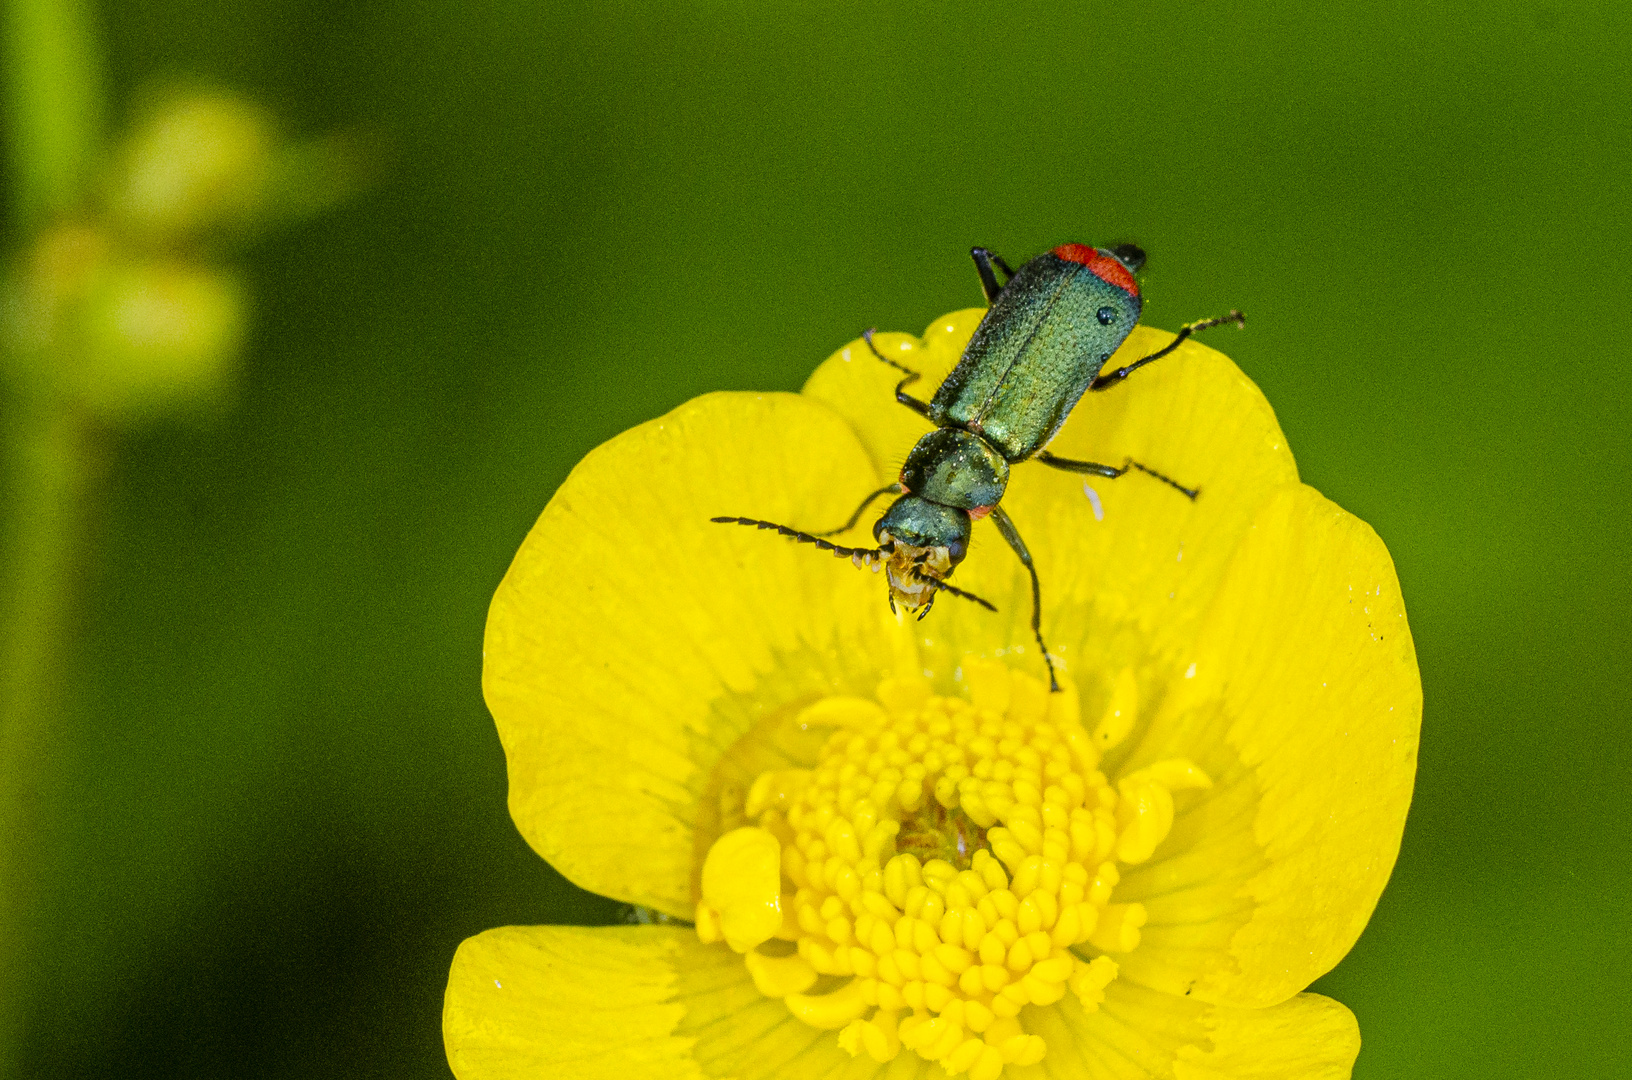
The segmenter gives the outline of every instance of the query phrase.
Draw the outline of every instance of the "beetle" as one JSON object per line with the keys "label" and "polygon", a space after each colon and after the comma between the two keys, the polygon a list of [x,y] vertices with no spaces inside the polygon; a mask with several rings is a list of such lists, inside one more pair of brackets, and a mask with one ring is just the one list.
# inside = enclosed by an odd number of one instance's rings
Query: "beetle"
{"label": "beetle", "polygon": [[[976,246],[971,251],[989,307],[953,370],[928,402],[906,392],[922,375],[877,351],[871,329],[862,335],[875,357],[904,374],[895,389],[896,400],[936,425],[911,449],[897,481],[868,495],[844,526],[818,534],[758,519],[724,516],[711,521],[769,529],[886,574],[892,612],[898,603],[922,620],[941,591],[995,610],[993,604],[946,582],[966,555],[973,522],[989,517],[1030,575],[1032,595],[1031,626],[1048,670],[1051,691],[1060,689],[1040,628],[1041,592],[1036,565],[1015,524],[1000,505],[1012,466],[1031,459],[1060,470],[1115,479],[1137,469],[1195,501],[1200,492],[1130,458],[1121,467],[1057,457],[1045,449],[1085,392],[1107,390],[1142,367],[1170,353],[1195,332],[1226,323],[1246,324],[1241,311],[1185,325],[1167,347],[1107,373],[1102,368],[1135,327],[1143,305],[1136,275],[1145,263],[1145,252],[1131,243],[1107,249],[1068,242],[1030,260],[1016,271],[991,250]],[[899,496],[873,526],[876,548],[847,548],[824,539],[852,529],[870,504],[887,493]]]}

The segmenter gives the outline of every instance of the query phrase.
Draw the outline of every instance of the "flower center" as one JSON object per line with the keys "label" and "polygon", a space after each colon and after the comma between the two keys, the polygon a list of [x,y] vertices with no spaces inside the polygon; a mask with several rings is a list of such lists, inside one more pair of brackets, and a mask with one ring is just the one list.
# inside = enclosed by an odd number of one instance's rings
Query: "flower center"
{"label": "flower center", "polygon": [[947,862],[960,871],[970,869],[975,851],[986,848],[986,830],[973,822],[961,808],[948,808],[935,799],[929,799],[917,810],[904,815],[894,839],[897,853],[914,855],[922,864],[937,859]]}
{"label": "flower center", "polygon": [[1049,1006],[1073,991],[1091,1012],[1119,970],[1110,956],[1136,948],[1147,913],[1139,903],[1112,903],[1119,866],[1148,860],[1173,825],[1173,789],[1209,786],[1207,775],[1182,758],[1162,761],[1110,783],[1098,767],[1101,751],[1124,737],[1132,726],[1135,690],[1131,672],[1118,676],[1104,718],[1091,736],[1082,726],[1074,689],[1052,695],[1037,681],[994,663],[965,661],[972,701],[933,696],[925,683],[888,679],[875,701],[831,697],[805,709],[800,724],[835,726],[814,769],[764,772],[752,785],[743,811],[756,825],[727,832],[705,859],[696,926],[702,941],[724,941],[741,953],[759,991],[783,999],[794,1016],[815,1027],[838,1030],[840,1047],[885,1063],[907,1048],[973,1080],[996,1080],[1005,1064],[1034,1065],[1047,1053],[1043,1039],[1024,1030],[1019,1015],[1024,1006]]}

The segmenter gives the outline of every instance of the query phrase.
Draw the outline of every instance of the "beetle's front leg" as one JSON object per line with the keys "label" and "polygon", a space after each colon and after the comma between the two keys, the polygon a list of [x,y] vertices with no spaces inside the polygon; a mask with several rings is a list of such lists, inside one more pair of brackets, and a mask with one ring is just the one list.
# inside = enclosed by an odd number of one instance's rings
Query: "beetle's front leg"
{"label": "beetle's front leg", "polygon": [[868,328],[862,335],[869,348],[880,361],[904,373],[907,377],[900,381],[895,388],[895,396],[897,401],[923,416],[928,417],[930,408],[930,404],[906,394],[904,388],[922,377],[920,373],[884,356],[877,348],[873,341],[874,328]]}
{"label": "beetle's front leg", "polygon": [[1040,631],[1040,581],[1032,557],[1012,521],[1000,505],[991,511],[991,519],[1028,571],[1031,579],[1033,605],[1031,625],[1049,674],[1051,692],[1059,692],[1060,688],[1056,678],[1053,664]]}
{"label": "beetle's front leg", "polygon": [[1129,458],[1125,460],[1124,465],[1120,468],[1092,462],[1057,457],[1046,451],[1041,451],[1035,459],[1043,464],[1064,471],[1096,475],[1112,479],[1122,477],[1131,467],[1153,477],[1172,487],[1194,501],[1199,494],[1199,488],[1188,488],[1162,473]]}

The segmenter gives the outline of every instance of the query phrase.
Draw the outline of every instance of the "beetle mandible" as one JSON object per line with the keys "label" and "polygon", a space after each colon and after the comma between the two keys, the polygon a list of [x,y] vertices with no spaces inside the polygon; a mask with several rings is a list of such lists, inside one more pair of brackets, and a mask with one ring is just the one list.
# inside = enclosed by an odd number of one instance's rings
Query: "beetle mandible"
{"label": "beetle mandible", "polygon": [[[1040,583],[1034,561],[1011,517],[1000,506],[1012,465],[1034,459],[1055,469],[1115,479],[1137,469],[1194,500],[1200,493],[1130,458],[1120,467],[1054,456],[1045,449],[1085,392],[1108,390],[1136,370],[1168,354],[1197,331],[1230,322],[1245,326],[1241,311],[1185,325],[1167,347],[1103,375],[1102,368],[1135,327],[1143,304],[1135,275],[1145,263],[1145,252],[1130,243],[1107,249],[1068,242],[1034,258],[1015,271],[998,255],[980,246],[970,250],[990,306],[955,366],[928,403],[905,392],[921,374],[879,353],[868,330],[863,336],[876,357],[904,374],[894,390],[897,401],[937,425],[911,449],[897,481],[868,495],[843,527],[815,534],[759,519],[714,516],[713,522],[771,529],[876,570],[885,568],[892,611],[898,603],[923,619],[940,591],[995,609],[994,605],[945,581],[966,556],[973,522],[989,516],[1030,575],[1032,595],[1031,625],[1048,670],[1051,691],[1060,689],[1040,626]],[[899,495],[873,527],[877,548],[850,548],[824,539],[852,528],[876,498],[888,494]]]}

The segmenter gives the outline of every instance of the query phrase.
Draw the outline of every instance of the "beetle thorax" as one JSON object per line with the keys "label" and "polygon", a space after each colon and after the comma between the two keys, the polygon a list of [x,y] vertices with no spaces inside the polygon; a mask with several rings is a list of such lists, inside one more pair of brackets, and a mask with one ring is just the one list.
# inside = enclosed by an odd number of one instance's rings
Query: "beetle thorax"
{"label": "beetle thorax", "polygon": [[925,434],[914,447],[902,469],[900,480],[907,491],[937,504],[968,510],[981,510],[997,505],[1005,492],[1010,466],[1000,453],[980,436],[957,428],[942,428]]}

